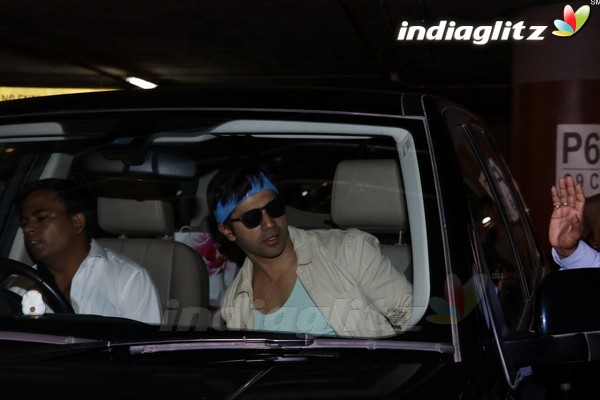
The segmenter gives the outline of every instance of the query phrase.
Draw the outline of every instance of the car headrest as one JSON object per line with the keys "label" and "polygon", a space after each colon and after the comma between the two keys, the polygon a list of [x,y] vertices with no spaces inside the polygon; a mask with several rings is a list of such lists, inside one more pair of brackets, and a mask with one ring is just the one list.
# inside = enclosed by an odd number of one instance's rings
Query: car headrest
{"label": "car headrest", "polygon": [[402,188],[403,186],[402,179],[397,161],[392,159],[383,159],[381,160],[345,160],[338,164],[333,182],[331,211],[333,220],[339,227],[346,228],[353,227],[374,232],[397,231],[404,231],[407,226],[406,206]]}
{"label": "car headrest", "polygon": [[150,237],[154,236],[171,235],[174,231],[174,216],[171,204],[165,201],[155,200],[147,200],[141,201],[130,199],[124,199],[99,197],[98,200],[98,221],[101,228],[108,233],[130,237],[135,236]]}

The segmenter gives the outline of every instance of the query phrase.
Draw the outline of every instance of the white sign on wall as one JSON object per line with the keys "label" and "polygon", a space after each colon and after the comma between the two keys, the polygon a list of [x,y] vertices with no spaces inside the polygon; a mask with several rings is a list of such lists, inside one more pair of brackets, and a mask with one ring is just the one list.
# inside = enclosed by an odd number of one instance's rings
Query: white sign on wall
{"label": "white sign on wall", "polygon": [[557,124],[556,147],[556,180],[566,175],[570,175],[574,178],[576,182],[582,184],[586,197],[600,193],[600,125],[588,124]]}

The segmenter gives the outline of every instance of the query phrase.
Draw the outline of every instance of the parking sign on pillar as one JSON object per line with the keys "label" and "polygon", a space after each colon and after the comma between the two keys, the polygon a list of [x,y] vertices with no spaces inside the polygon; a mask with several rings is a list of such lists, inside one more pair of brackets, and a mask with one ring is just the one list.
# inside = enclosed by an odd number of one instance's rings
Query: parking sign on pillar
{"label": "parking sign on pillar", "polygon": [[557,124],[556,145],[556,178],[571,175],[577,183],[581,184],[587,197],[600,193],[600,124]]}

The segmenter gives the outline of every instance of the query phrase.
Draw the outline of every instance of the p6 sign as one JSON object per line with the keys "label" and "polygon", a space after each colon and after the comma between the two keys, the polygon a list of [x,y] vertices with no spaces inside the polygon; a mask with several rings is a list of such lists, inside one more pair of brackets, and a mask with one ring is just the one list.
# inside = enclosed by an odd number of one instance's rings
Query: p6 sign
{"label": "p6 sign", "polygon": [[572,175],[576,182],[581,184],[587,197],[600,193],[600,125],[584,124],[557,124],[556,147],[556,178],[562,177],[566,175]]}

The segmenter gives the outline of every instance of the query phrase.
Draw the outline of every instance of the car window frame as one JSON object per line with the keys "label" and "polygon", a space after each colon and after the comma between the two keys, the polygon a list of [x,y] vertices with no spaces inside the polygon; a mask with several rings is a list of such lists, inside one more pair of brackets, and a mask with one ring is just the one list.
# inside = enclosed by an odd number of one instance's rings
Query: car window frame
{"label": "car window frame", "polygon": [[[312,122],[316,120],[325,123],[338,120],[343,121],[348,119],[359,120],[364,124],[378,130],[389,132],[407,130],[411,132],[409,136],[425,135],[421,127],[424,122],[422,118],[386,117],[375,116],[322,115],[315,116],[310,114],[301,116],[298,120]],[[72,155],[64,153],[61,157],[53,153],[48,155],[48,163],[42,163],[39,174],[23,176],[23,181],[38,179],[45,177],[66,177],[69,169],[68,158]],[[430,288],[429,275],[431,266],[427,260],[423,266],[425,286],[428,292],[423,292],[423,302],[419,305],[423,310],[416,315],[411,323],[416,323],[427,312],[430,295]],[[42,135],[38,137],[29,136],[26,141],[30,144],[37,143],[67,142],[86,139],[82,136],[65,136],[65,137]],[[29,261],[22,241],[22,235],[17,234],[18,226],[16,227],[12,248],[9,257]],[[420,210],[422,221],[422,243],[427,243],[431,232],[429,216],[421,199],[417,201],[421,201]],[[408,152],[413,154],[415,165],[418,165],[417,172],[424,166],[429,167],[431,162],[427,155],[424,160],[421,150],[415,149],[413,143],[413,149]],[[396,136],[398,162],[403,152],[407,154],[407,150],[404,146],[405,142],[398,143]],[[410,178],[419,186],[424,177]],[[424,249],[422,253],[426,261],[429,254],[429,249]],[[0,141],[16,141],[14,136],[9,139],[0,137]],[[422,188],[416,191],[418,197],[423,197]],[[355,121],[351,123],[345,123],[349,126],[357,127]],[[379,132],[378,134],[389,136],[388,134]],[[416,128],[414,134],[410,127]],[[94,139],[88,135],[87,139]],[[419,138],[423,142],[426,138]],[[223,111],[224,114],[229,114]]]}

